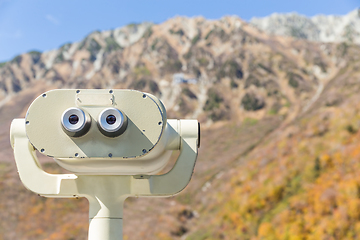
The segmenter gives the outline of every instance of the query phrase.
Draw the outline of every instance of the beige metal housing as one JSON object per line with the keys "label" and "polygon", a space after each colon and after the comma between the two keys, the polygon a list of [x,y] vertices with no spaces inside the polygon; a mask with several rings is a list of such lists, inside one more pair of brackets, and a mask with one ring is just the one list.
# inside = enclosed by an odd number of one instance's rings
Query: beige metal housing
{"label": "beige metal housing", "polygon": [[[80,141],[71,141],[57,125],[59,121],[58,115],[52,118],[55,123],[48,123],[40,117],[46,114],[58,114],[56,109],[50,110],[54,106],[62,108],[58,112],[63,112],[65,108],[73,106],[67,98],[77,97],[82,100],[81,108],[89,112],[92,117],[99,113],[101,107],[113,105],[115,100],[117,106],[122,106],[117,99],[121,99],[114,89],[112,96],[108,90],[90,90],[84,98],[73,93],[74,90],[56,90],[38,98],[31,106],[25,119],[14,119],[11,125],[10,138],[20,178],[26,188],[42,196],[49,197],[64,197],[68,198],[85,197],[89,200],[89,240],[115,240],[122,239],[123,204],[126,198],[132,196],[144,196],[149,197],[170,196],[178,193],[186,187],[191,178],[197,157],[199,138],[199,126],[196,120],[166,120],[165,109],[159,100],[149,94],[145,95],[153,101],[144,102],[141,108],[145,111],[132,115],[131,107],[122,109],[129,117],[134,124],[132,128],[136,137],[128,136],[129,141],[133,141],[134,146],[129,146],[129,150],[118,151],[119,143],[109,146],[99,143],[98,139],[99,135],[95,133],[94,125],[83,137],[90,136],[88,145]],[[97,171],[92,170],[89,174],[82,173],[64,174],[50,174],[43,171],[36,156],[36,149],[43,149],[45,154],[56,153],[57,162],[64,166],[79,170],[87,164],[100,166]],[[137,173],[157,171],[168,159],[157,160],[175,149],[179,149],[180,153],[174,166],[168,173],[161,175],[146,175]],[[146,146],[153,146],[149,152],[142,154],[138,152],[136,145],[146,143],[145,138],[152,143]],[[162,126],[150,123],[146,120],[142,120],[140,115],[145,112],[150,114],[150,121],[162,121]],[[150,133],[144,137],[136,134],[135,126],[143,127]],[[125,94],[134,94],[132,106],[139,106],[135,102],[140,101],[136,96],[139,92],[120,90]],[[81,149],[83,155],[77,158],[69,155],[75,149]],[[109,152],[100,148],[101,146],[115,154],[113,158],[101,154]],[[116,169],[115,174],[110,175],[106,166],[111,166]],[[141,155],[130,156],[129,159],[124,158],[131,151]],[[37,127],[37,121],[41,121],[44,128],[40,130],[41,123]],[[40,136],[44,136],[49,143],[45,143]],[[55,100],[66,102],[53,104]],[[48,96],[50,101],[41,101]],[[121,144],[126,144],[120,136]],[[152,111],[146,111],[144,106]],[[58,130],[51,129],[50,125]],[[89,145],[95,148],[90,150]],[[124,174],[123,168],[127,169]],[[64,148],[69,147],[71,151]],[[90,96],[94,94],[94,99]],[[35,129],[39,130],[38,134]],[[130,167],[124,163],[128,163]]]}
{"label": "beige metal housing", "polygon": [[[167,163],[172,151],[179,148],[179,137],[174,131],[174,121],[167,122],[165,107],[155,96],[132,90],[53,90],[40,95],[29,107],[26,117],[26,131],[30,142],[41,153],[54,158],[60,165],[69,171],[86,174],[96,173],[100,171],[104,174],[154,174],[160,171]],[[90,129],[83,137],[70,137],[62,127],[61,122],[62,115],[65,109],[77,107],[91,117],[91,124]],[[100,131],[97,122],[102,111],[110,107],[121,110],[127,117],[127,127],[124,133],[114,138],[106,136]]]}

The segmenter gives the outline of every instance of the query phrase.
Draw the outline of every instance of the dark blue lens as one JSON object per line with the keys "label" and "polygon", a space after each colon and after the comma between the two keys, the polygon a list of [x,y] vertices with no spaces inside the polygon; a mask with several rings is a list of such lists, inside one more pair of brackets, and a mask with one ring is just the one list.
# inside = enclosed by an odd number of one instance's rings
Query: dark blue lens
{"label": "dark blue lens", "polygon": [[108,115],[106,118],[106,122],[110,125],[114,124],[116,121],[116,117],[113,115]]}
{"label": "dark blue lens", "polygon": [[79,117],[77,115],[73,114],[74,115],[70,115],[69,118],[69,123],[74,125],[78,123],[79,119]]}

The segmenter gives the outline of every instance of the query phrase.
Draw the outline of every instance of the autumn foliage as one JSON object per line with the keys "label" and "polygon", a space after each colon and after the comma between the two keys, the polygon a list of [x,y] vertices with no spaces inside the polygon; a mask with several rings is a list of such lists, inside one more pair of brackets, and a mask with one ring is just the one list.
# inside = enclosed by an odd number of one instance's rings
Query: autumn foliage
{"label": "autumn foliage", "polygon": [[343,108],[323,108],[317,113],[300,118],[294,123],[284,128],[281,134],[266,142],[262,148],[258,148],[249,156],[249,160],[230,172],[230,182],[224,185],[224,189],[231,190],[229,194],[223,197],[218,201],[216,211],[216,220],[211,221],[212,227],[199,231],[207,234],[197,234],[203,239],[214,239],[289,240],[311,240],[360,239],[360,133],[358,129],[360,125],[360,106],[354,104],[359,98],[353,96]]}

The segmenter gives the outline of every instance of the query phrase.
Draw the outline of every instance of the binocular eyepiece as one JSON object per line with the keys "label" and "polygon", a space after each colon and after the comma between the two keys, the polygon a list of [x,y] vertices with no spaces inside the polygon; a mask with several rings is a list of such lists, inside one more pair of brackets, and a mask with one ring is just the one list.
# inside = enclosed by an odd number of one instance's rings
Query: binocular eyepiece
{"label": "binocular eyepiece", "polygon": [[[92,121],[90,115],[84,112],[81,108],[72,107],[65,110],[62,115],[61,119],[61,123],[64,131],[71,137],[80,137],[86,134],[89,130],[91,126]],[[127,117],[123,112],[118,109],[111,107],[103,110],[99,115],[97,120],[97,124],[98,128],[102,134],[108,137],[115,137],[119,136],[126,130],[127,124]]]}
{"label": "binocular eyepiece", "polygon": [[105,136],[110,137],[116,137],[120,135],[126,130],[127,124],[127,118],[125,114],[119,110],[115,108],[105,108],[100,114],[98,118],[98,127],[101,133],[102,132]]}
{"label": "binocular eyepiece", "polygon": [[61,122],[63,129],[69,136],[74,137],[78,137],[82,136],[86,134],[90,128],[91,124],[91,117],[82,110],[80,108],[72,107],[67,109],[63,112],[61,119]]}

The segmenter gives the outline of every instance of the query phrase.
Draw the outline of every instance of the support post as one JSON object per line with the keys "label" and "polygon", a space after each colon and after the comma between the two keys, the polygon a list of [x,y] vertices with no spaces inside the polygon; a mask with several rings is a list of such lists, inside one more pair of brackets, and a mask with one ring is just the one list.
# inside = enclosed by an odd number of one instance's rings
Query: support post
{"label": "support post", "polygon": [[89,225],[88,240],[122,240],[123,238],[123,219],[118,219],[104,218],[102,219],[90,219],[89,221]]}
{"label": "support post", "polygon": [[114,195],[112,190],[108,188],[108,192],[103,195],[98,196],[89,198],[89,227],[88,240],[123,240],[123,207],[126,197],[121,197]]}
{"label": "support post", "polygon": [[79,180],[79,187],[86,193],[85,197],[89,200],[89,227],[88,240],[117,240],[122,239],[123,207],[124,203],[130,192],[130,176],[81,176]]}

